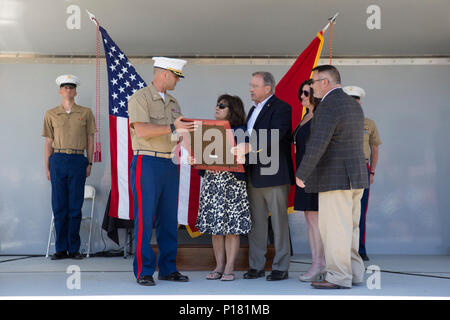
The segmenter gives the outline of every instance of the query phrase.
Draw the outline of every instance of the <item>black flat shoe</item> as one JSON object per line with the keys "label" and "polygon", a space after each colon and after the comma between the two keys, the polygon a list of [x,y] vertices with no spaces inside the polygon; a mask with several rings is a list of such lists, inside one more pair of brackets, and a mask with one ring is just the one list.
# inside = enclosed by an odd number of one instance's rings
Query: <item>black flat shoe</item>
{"label": "black flat shoe", "polygon": [[265,271],[263,270],[249,269],[249,271],[243,275],[244,279],[255,279],[266,276],[265,275]]}
{"label": "black flat shoe", "polygon": [[155,286],[155,284],[154,280],[152,276],[142,276],[136,280],[139,285],[146,286]]}
{"label": "black flat shoe", "polygon": [[78,252],[74,253],[69,253],[68,257],[72,259],[79,260],[83,259],[83,256]]}
{"label": "black flat shoe", "polygon": [[51,256],[51,260],[59,260],[68,258],[68,256],[66,252],[64,251],[60,251],[62,252],[57,252]]}
{"label": "black flat shoe", "polygon": [[267,281],[276,281],[281,280],[288,279],[288,273],[289,272],[285,271],[272,270],[271,274],[269,274],[266,278]]}
{"label": "black flat shoe", "polygon": [[189,280],[188,276],[183,275],[177,271],[178,272],[173,272],[172,274],[165,276],[159,275],[158,273],[158,280],[163,280],[179,282],[188,282]]}

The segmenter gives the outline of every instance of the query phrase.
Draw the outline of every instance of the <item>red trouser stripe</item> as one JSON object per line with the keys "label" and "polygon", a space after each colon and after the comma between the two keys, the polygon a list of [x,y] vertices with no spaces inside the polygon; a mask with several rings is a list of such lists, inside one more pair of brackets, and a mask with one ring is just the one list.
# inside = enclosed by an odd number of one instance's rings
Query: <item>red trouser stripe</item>
{"label": "red trouser stripe", "polygon": [[370,191],[370,174],[371,168],[370,170],[370,166],[367,162],[367,166],[369,174],[369,185],[366,205],[364,215],[364,228],[363,241],[364,246],[366,242],[366,219],[368,207]]}
{"label": "red trouser stripe", "polygon": [[138,268],[137,273],[137,278],[139,278],[141,273],[142,265],[142,260],[141,251],[142,243],[143,221],[142,200],[141,179],[142,157],[140,154],[137,159],[136,172],[136,183],[138,207],[138,235],[136,251],[136,255]]}

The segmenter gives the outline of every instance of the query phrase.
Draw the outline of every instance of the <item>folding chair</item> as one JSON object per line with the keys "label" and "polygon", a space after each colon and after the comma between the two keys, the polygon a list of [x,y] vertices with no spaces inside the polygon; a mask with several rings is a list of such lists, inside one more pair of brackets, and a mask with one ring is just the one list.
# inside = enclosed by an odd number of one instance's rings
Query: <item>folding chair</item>
{"label": "folding chair", "polygon": [[[91,207],[91,211],[89,216],[82,216],[82,221],[90,220],[88,242],[83,245],[87,245],[87,257],[89,258],[90,254],[91,242],[92,229],[94,209],[96,191],[94,187],[90,185],[85,185],[84,195],[84,199],[91,199],[92,201]],[[55,242],[51,242],[52,238],[56,239],[56,235],[54,227],[54,219],[53,212],[51,216],[50,227],[47,249],[46,254],[47,259],[49,256],[50,245],[55,245]]]}

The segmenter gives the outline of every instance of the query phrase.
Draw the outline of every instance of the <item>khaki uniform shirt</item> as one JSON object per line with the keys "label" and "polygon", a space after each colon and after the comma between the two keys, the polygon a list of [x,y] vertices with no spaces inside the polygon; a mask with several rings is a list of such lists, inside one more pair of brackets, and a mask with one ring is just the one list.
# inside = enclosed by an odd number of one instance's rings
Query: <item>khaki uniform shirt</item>
{"label": "khaki uniform shirt", "polygon": [[67,149],[84,150],[87,146],[87,138],[96,132],[95,120],[92,112],[90,108],[85,107],[74,104],[69,115],[62,105],[56,107],[47,111],[44,117],[44,122],[42,136],[53,139],[52,147],[55,149]]}
{"label": "khaki uniform shirt", "polygon": [[374,121],[368,118],[365,118],[364,123],[364,152],[366,160],[367,161],[369,161],[371,153],[371,151],[370,147],[373,146],[377,146],[381,144],[382,143],[379,136],[377,128]]}
{"label": "khaki uniform shirt", "polygon": [[158,125],[168,125],[173,123],[178,117],[182,116],[179,104],[176,99],[166,92],[164,101],[153,85],[151,84],[146,87],[139,90],[130,97],[128,104],[128,109],[130,129],[130,133],[133,151],[142,150],[164,152],[172,152],[177,143],[176,139],[172,139],[172,134],[169,134],[156,137],[147,138],[137,137],[133,124],[137,122],[157,124]]}

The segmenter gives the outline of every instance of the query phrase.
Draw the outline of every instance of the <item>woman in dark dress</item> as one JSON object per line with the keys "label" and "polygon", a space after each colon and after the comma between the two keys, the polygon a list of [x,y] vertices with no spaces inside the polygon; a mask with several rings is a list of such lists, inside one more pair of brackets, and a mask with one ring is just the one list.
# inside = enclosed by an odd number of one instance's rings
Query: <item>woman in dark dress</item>
{"label": "woman in dark dress", "polygon": [[[312,264],[308,271],[300,276],[299,280],[304,282],[319,281],[324,277],[326,267],[324,251],[318,225],[318,193],[306,193],[303,188],[299,188],[296,184],[295,189],[295,195],[294,210],[300,211],[304,211],[308,227],[308,235],[312,257]],[[310,133],[311,120],[313,116],[314,110],[320,100],[313,97],[313,90],[310,85],[312,84],[312,80],[307,80],[300,85],[298,93],[298,97],[303,106],[307,110],[303,118],[296,128],[293,133],[293,137],[296,153],[296,165],[299,166],[305,152],[306,143]]]}

